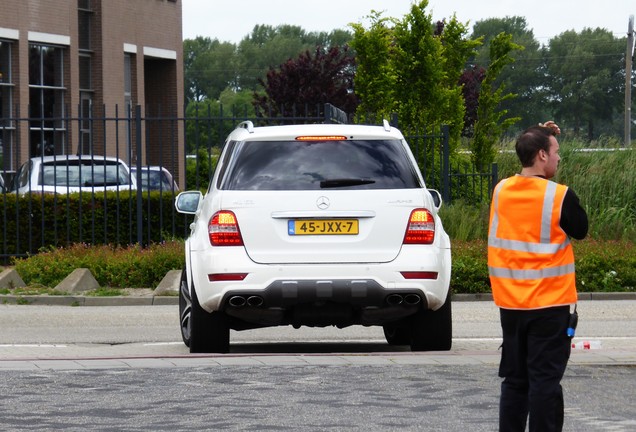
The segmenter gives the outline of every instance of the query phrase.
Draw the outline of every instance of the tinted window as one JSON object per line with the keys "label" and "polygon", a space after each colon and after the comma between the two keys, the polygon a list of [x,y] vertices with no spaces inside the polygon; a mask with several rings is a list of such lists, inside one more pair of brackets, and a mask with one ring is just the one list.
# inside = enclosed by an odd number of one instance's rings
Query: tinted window
{"label": "tinted window", "polygon": [[[162,171],[155,170],[141,169],[142,189],[145,190],[159,190],[168,191],[172,190],[172,185],[166,174]],[[136,170],[132,169],[132,175],[136,177]]]}
{"label": "tinted window", "polygon": [[410,161],[400,141],[396,140],[347,140],[340,141],[305,142],[297,141],[273,142],[243,142],[236,145],[232,155],[233,159],[222,181],[221,189],[238,190],[315,190],[328,188],[349,189],[397,189],[421,187]]}
{"label": "tinted window", "polygon": [[105,185],[125,185],[129,183],[129,176],[127,170],[120,164],[116,162],[95,160],[91,161],[61,160],[54,163],[42,164],[40,172],[39,185],[78,187]]}
{"label": "tinted window", "polygon": [[30,177],[30,173],[32,168],[33,163],[30,159],[29,161],[22,165],[17,175],[17,179],[16,181],[17,187],[23,187],[29,184]]}

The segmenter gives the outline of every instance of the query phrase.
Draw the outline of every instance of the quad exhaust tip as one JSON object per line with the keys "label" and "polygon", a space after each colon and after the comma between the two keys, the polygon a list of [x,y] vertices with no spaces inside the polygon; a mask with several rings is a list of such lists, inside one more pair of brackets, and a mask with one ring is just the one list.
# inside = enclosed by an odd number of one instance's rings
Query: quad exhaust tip
{"label": "quad exhaust tip", "polygon": [[397,306],[402,304],[411,305],[418,305],[421,301],[421,297],[416,294],[404,294],[406,295],[398,294],[391,294],[386,297],[386,303],[391,306]]}
{"label": "quad exhaust tip", "polygon": [[254,295],[246,297],[244,296],[236,295],[231,297],[228,301],[229,305],[236,308],[240,308],[245,306],[254,307],[261,307],[264,302],[263,297]]}

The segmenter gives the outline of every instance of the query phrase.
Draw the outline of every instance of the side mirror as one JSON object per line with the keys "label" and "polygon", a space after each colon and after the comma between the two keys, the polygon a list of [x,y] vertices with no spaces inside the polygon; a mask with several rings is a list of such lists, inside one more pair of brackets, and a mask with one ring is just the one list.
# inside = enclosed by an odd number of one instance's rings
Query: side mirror
{"label": "side mirror", "polygon": [[441,195],[438,190],[432,189],[428,189],[428,190],[431,195],[433,199],[434,205],[436,210],[440,209],[442,205],[442,199]]}
{"label": "side mirror", "polygon": [[202,196],[203,196],[201,192],[197,191],[188,191],[179,193],[175,201],[175,206],[176,210],[180,213],[187,214],[195,214],[198,209]]}

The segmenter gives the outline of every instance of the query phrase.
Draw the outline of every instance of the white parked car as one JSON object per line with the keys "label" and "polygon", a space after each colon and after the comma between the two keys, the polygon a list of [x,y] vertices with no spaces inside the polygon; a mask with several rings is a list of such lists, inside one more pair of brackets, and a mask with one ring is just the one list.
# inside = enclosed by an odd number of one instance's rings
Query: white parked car
{"label": "white parked car", "polygon": [[185,247],[185,261],[180,290],[180,323],[183,340],[192,352],[228,352],[230,346],[229,329],[241,330],[269,326],[327,326],[374,325],[383,326],[387,341],[395,345],[410,345],[412,350],[450,350],[452,337],[451,305],[449,287],[451,268],[450,242],[438,215],[441,199],[438,192],[427,188],[408,145],[400,131],[388,126],[332,125],[305,125],[256,127],[250,122],[244,122],[228,136],[206,195],[196,191],[181,192],[175,203],[178,212],[195,215]]}
{"label": "white parked car", "polygon": [[132,190],[136,189],[135,179],[131,177],[128,165],[118,158],[90,155],[57,155],[53,156],[35,157],[25,162],[16,173],[15,184],[17,192],[21,194],[30,193],[52,193],[65,194],[82,191],[95,192],[110,190]]}

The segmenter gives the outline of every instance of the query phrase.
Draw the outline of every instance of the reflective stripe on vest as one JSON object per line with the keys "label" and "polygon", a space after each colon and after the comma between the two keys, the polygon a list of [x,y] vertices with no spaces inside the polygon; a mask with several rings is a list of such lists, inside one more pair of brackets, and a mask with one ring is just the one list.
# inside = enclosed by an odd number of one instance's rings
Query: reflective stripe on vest
{"label": "reflective stripe on vest", "polygon": [[562,276],[570,273],[574,273],[575,269],[574,263],[561,266],[553,267],[536,270],[517,270],[493,267],[489,267],[489,271],[492,276],[504,278],[517,279],[539,279]]}
{"label": "reflective stripe on vest", "polygon": [[[569,239],[562,230],[559,225],[560,211],[567,187],[542,179],[516,176],[502,181],[496,186],[493,196],[488,241],[488,265],[494,299],[498,306],[510,308],[539,308],[576,302],[575,273],[574,257]],[[500,192],[507,188],[507,192],[518,202],[527,195],[527,201],[523,202],[528,215],[516,208],[500,208]],[[503,233],[500,233],[500,212],[506,212],[507,222]],[[533,213],[529,206],[538,201],[543,203],[534,207],[538,212]],[[535,225],[531,220],[522,217],[538,217],[540,209],[540,218]],[[519,212],[519,230],[515,222],[515,211]],[[536,195],[542,193],[542,198]]]}
{"label": "reflective stripe on vest", "polygon": [[[564,243],[551,243],[551,226],[552,210],[556,194],[557,184],[553,182],[548,182],[546,191],[543,202],[541,218],[541,224],[540,243],[519,241],[520,240],[507,240],[496,237],[499,221],[498,211],[494,212],[489,234],[488,242],[490,247],[491,246],[507,250],[543,254],[553,254],[568,246],[570,242],[568,237]],[[493,201],[495,208],[498,208],[498,199],[499,193],[507,179],[503,179],[497,186],[494,192]]]}

